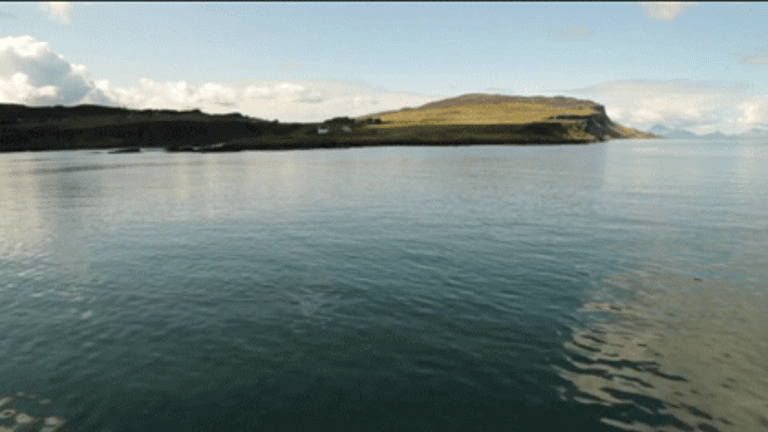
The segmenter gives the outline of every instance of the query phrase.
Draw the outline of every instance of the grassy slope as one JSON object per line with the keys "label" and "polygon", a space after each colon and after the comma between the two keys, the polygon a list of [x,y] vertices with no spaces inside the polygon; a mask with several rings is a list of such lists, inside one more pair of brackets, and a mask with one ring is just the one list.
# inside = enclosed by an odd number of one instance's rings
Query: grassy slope
{"label": "grassy slope", "polygon": [[370,115],[361,118],[380,118],[389,127],[417,125],[442,125],[506,124],[522,124],[545,121],[551,117],[564,114],[587,115],[595,113],[594,104],[589,103],[566,105],[548,104],[544,101],[516,101],[506,102],[489,98],[482,99],[469,98],[465,100],[456,100],[455,104],[426,105],[417,109],[409,109]]}
{"label": "grassy slope", "polygon": [[[629,137],[648,138],[653,136],[612,123],[605,115],[603,107],[593,102],[569,98],[520,97],[474,94],[439,101],[416,108],[368,115],[357,119],[329,123],[330,134],[317,135],[317,123],[277,123],[236,115],[210,115],[196,111],[140,111],[93,106],[38,108],[31,108],[18,105],[0,105],[0,151],[127,147],[132,146],[178,148],[226,142],[229,149],[277,149],[379,145],[430,145],[580,143],[593,142],[611,137],[616,138]],[[551,119],[561,115],[592,116],[593,120],[579,119]],[[346,133],[340,126],[345,123],[352,129]],[[382,124],[370,124],[371,119],[381,119]]]}
{"label": "grassy slope", "polygon": [[[430,129],[435,126],[462,125],[466,135],[484,130],[477,125],[522,125],[539,124],[541,128],[554,123],[562,125],[565,129],[552,127],[552,138],[571,139],[576,141],[601,139],[595,134],[588,132],[583,120],[551,120],[556,116],[588,116],[593,115],[606,118],[614,137],[650,138],[652,135],[614,124],[605,115],[603,107],[591,101],[560,97],[521,97],[497,95],[470,94],[425,105],[415,109],[406,109],[362,116],[361,120],[380,118],[384,124],[375,126],[383,131],[390,129],[415,131],[419,127]],[[526,131],[518,129],[522,134]],[[532,139],[537,134],[531,134]]]}

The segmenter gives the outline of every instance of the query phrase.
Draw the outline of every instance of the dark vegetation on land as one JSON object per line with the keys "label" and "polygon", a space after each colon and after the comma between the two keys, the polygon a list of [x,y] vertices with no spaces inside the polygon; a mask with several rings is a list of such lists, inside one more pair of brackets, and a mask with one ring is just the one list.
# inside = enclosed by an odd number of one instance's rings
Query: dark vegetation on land
{"label": "dark vegetation on land", "polygon": [[607,116],[603,107],[593,102],[569,98],[517,97],[494,95],[465,95],[428,104],[421,107],[369,115],[358,118],[338,117],[319,123],[283,123],[247,117],[240,114],[212,115],[200,111],[136,110],[90,105],[67,107],[29,107],[22,105],[0,104],[0,152],[37,150],[114,149],[114,153],[139,151],[142,147],[164,148],[169,151],[194,151],[205,152],[251,150],[329,148],[393,145],[543,144],[588,143],[614,138],[650,138],[654,136],[615,124]]}

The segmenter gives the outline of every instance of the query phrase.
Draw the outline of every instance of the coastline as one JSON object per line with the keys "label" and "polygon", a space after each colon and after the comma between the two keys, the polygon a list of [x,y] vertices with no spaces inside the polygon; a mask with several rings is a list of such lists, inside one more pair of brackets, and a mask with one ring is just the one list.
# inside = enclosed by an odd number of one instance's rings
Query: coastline
{"label": "coastline", "polygon": [[544,117],[537,121],[522,122],[520,118],[510,117],[501,122],[464,124],[457,122],[437,124],[428,121],[406,122],[376,119],[339,117],[320,123],[283,123],[247,117],[240,114],[212,115],[198,111],[135,110],[88,105],[72,107],[33,107],[0,104],[0,152],[75,150],[109,150],[113,153],[137,152],[141,148],[160,148],[174,152],[227,152],[249,150],[284,150],[386,146],[535,145],[586,144],[618,138],[654,138],[647,134],[617,125],[601,112],[584,115],[564,115]]}
{"label": "coastline", "polygon": [[362,147],[373,146],[431,146],[510,145],[586,144],[605,140],[590,135],[575,133],[559,123],[510,125],[430,126],[420,127],[393,127],[377,129],[356,127],[350,132],[340,132],[323,135],[312,133],[318,126],[314,124],[299,124],[287,126],[290,130],[282,134],[275,134],[268,125],[240,131],[228,124],[189,122],[173,122],[173,124],[143,124],[95,130],[91,128],[73,129],[38,127],[0,130],[0,153],[7,152],[71,150],[110,150],[114,153],[134,152],[140,148],[159,148],[174,152],[227,152],[249,150],[285,150]]}
{"label": "coastline", "polygon": [[345,149],[369,147],[448,147],[486,145],[503,146],[537,146],[560,145],[583,145],[606,141],[599,140],[550,139],[533,141],[527,140],[477,140],[468,139],[452,141],[397,140],[367,141],[339,141],[335,140],[321,141],[311,141],[275,144],[256,142],[245,143],[235,142],[216,143],[211,145],[191,146],[192,145],[176,146],[120,147],[91,146],[87,145],[74,147],[48,146],[36,146],[32,148],[22,148],[0,149],[0,154],[5,153],[89,150],[101,150],[111,154],[138,153],[146,149],[157,149],[173,153],[189,152],[200,153],[215,153],[249,151],[275,151],[325,149]]}

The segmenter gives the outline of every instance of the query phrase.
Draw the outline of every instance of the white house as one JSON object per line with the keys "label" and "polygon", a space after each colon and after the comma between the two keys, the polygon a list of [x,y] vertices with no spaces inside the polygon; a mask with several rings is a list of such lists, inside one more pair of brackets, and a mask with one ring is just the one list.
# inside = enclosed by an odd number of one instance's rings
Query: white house
{"label": "white house", "polygon": [[317,132],[319,134],[325,134],[329,132],[329,128],[327,127],[318,127]]}
{"label": "white house", "polygon": [[352,131],[350,127],[346,125],[344,125],[343,127],[342,125],[342,130],[347,133],[351,133]]}

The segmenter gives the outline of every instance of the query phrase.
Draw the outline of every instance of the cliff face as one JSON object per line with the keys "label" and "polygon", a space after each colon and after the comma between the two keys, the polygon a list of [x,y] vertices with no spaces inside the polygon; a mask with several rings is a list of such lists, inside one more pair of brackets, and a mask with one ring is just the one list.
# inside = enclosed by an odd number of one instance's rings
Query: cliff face
{"label": "cliff face", "polygon": [[559,115],[551,117],[550,120],[559,121],[568,121],[575,122],[580,125],[585,132],[590,134],[600,141],[605,141],[612,138],[618,139],[627,138],[655,138],[655,135],[621,126],[615,123],[607,116],[604,106],[600,105],[594,105],[595,113],[587,115]]}
{"label": "cliff face", "polygon": [[619,133],[613,129],[611,120],[606,116],[599,114],[593,114],[591,115],[563,115],[551,117],[550,120],[559,121],[565,121],[574,123],[578,125],[580,129],[589,134],[594,136],[598,141],[604,141],[610,138],[624,138],[623,134]]}

